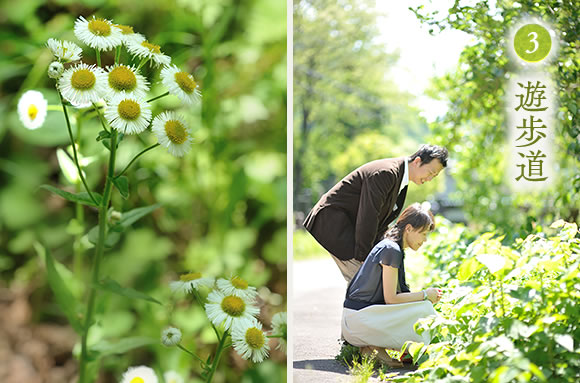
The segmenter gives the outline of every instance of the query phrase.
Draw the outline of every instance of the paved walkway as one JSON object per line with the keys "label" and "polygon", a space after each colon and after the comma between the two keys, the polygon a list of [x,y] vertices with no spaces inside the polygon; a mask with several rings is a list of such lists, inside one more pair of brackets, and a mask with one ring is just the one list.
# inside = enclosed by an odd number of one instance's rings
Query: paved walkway
{"label": "paved walkway", "polygon": [[293,339],[294,343],[293,368],[293,382],[298,383],[323,383],[348,382],[352,380],[346,367],[334,360],[340,349],[340,326],[346,283],[334,261],[328,256],[327,258],[293,262],[293,307],[294,323]]}
{"label": "paved walkway", "polygon": [[[334,383],[351,382],[353,378],[346,367],[334,359],[340,350],[339,340],[341,328],[342,305],[346,289],[346,283],[334,261],[329,256],[325,258],[293,262],[293,349],[293,383]],[[393,369],[392,372],[405,373],[409,369]],[[379,382],[379,378],[373,377],[368,382]]]}

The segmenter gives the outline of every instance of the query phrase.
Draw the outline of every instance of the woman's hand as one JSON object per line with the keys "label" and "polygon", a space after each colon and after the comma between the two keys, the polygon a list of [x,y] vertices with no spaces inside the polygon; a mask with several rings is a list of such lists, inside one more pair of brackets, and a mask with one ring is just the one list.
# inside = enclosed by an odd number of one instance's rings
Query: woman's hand
{"label": "woman's hand", "polygon": [[429,288],[427,289],[426,290],[427,294],[427,298],[434,304],[438,302],[441,298],[442,294],[442,290],[441,289],[433,288]]}

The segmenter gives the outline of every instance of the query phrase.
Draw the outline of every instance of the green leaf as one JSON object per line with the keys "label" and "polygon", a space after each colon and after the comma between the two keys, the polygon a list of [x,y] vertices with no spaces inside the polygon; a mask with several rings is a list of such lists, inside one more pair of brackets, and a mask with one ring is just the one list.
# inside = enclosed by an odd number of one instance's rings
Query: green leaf
{"label": "green leaf", "polygon": [[103,130],[101,131],[100,131],[96,139],[96,141],[99,141],[110,138],[110,132]]}
{"label": "green leaf", "polygon": [[555,335],[555,340],[559,345],[563,347],[567,350],[571,352],[574,352],[574,341],[571,335],[567,334],[562,335],[558,334],[559,335]]}
{"label": "green leaf", "polygon": [[160,204],[156,204],[148,206],[134,209],[127,212],[122,213],[121,220],[110,229],[113,231],[121,232],[125,230],[131,225],[146,215],[149,214],[161,206]]}
{"label": "green leaf", "polygon": [[125,288],[119,285],[114,279],[107,278],[95,285],[96,288],[129,298],[134,299],[139,299],[162,305],[162,303],[148,295],[131,288]]}
{"label": "green leaf", "polygon": [[54,264],[59,264],[52,257],[49,251],[41,245],[35,242],[34,246],[37,252],[40,256],[45,255],[45,259],[48,282],[55,296],[56,301],[67,318],[69,322],[77,334],[81,334],[83,330],[83,326],[80,320],[81,316],[76,299],[66,285],[57,270]]}
{"label": "green leaf", "polygon": [[107,356],[108,355],[123,354],[133,349],[153,344],[159,343],[159,340],[155,338],[143,337],[132,337],[128,338],[125,338],[115,343],[104,340],[90,347],[90,353],[97,353],[99,357]]}
{"label": "green leaf", "polygon": [[472,275],[479,270],[483,266],[474,258],[469,258],[462,263],[459,269],[457,276],[460,281],[465,281],[471,278]]}
{"label": "green leaf", "polygon": [[498,254],[489,254],[481,253],[476,256],[477,261],[478,261],[487,267],[492,274],[496,274],[501,270],[505,268],[507,263],[505,258]]}
{"label": "green leaf", "polygon": [[113,183],[115,186],[119,191],[123,198],[127,199],[129,196],[129,189],[128,178],[125,176],[121,176],[119,177],[113,178]]}
{"label": "green leaf", "polygon": [[413,358],[413,362],[416,362],[422,356],[426,349],[426,346],[421,342],[422,343],[417,343],[413,342],[409,347],[409,353]]}
{"label": "green leaf", "polygon": [[[105,247],[110,248],[114,246],[120,239],[120,234],[117,232],[113,231],[109,231],[106,236],[105,243]],[[99,225],[95,226],[89,231],[88,235],[88,239],[92,244],[96,245],[98,241],[98,226]]]}
{"label": "green leaf", "polygon": [[40,185],[40,188],[47,190],[55,194],[59,195],[59,196],[72,202],[79,203],[86,205],[95,207],[99,207],[99,205],[102,199],[101,195],[93,191],[92,194],[98,204],[95,204],[90,197],[88,193],[83,192],[76,194],[71,193],[57,188],[50,185]]}
{"label": "green leaf", "polygon": [[76,166],[74,162],[67,154],[64,150],[59,148],[57,151],[57,157],[59,165],[66,179],[72,184],[76,184],[80,180]]}

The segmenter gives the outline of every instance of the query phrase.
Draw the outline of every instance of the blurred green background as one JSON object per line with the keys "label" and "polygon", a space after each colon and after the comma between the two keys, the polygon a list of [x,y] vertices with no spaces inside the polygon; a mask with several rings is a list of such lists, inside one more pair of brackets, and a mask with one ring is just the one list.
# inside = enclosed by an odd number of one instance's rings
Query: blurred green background
{"label": "blurred green background", "polygon": [[[10,312],[15,304],[29,305],[28,314],[11,324],[0,322],[2,335],[14,324],[32,330],[44,325],[67,325],[45,281],[44,264],[33,249],[36,241],[50,248],[54,257],[72,271],[65,278],[81,299],[92,253],[84,234],[96,224],[96,210],[84,208],[84,224],[80,222],[74,205],[37,187],[46,183],[75,192],[75,187],[63,175],[57,157],[57,148],[66,148],[69,143],[62,111],[50,111],[43,127],[32,132],[23,128],[15,110],[20,94],[29,89],[40,90],[52,105],[59,103],[53,81],[45,75],[52,56],[44,44],[48,38],[68,39],[83,47],[83,62],[95,63],[94,53],[73,36],[74,19],[94,15],[132,26],[172,57],[172,62],[195,76],[203,95],[202,106],[187,109],[172,95],[153,103],[153,116],[164,110],[175,110],[185,116],[192,129],[194,141],[191,152],[181,160],[158,148],[148,153],[129,171],[130,198],[124,199],[114,190],[112,204],[118,212],[161,202],[162,207],[138,222],[106,253],[101,274],[169,303],[168,283],[184,271],[199,271],[215,277],[238,274],[260,290],[263,301],[261,317],[268,329],[271,315],[286,308],[286,2],[269,0],[67,1],[20,0],[0,3],[0,287],[3,299],[1,309]],[[100,322],[91,333],[95,338],[120,338],[128,335],[158,337],[161,329],[170,323],[183,329],[186,345],[206,358],[215,348],[215,337],[202,310],[191,302],[179,303],[172,315],[169,310],[101,293]],[[159,370],[193,371],[190,382],[198,381],[191,358],[180,351],[153,345],[103,360],[101,382],[117,381],[128,365],[148,364]],[[286,380],[286,355],[274,350],[270,359],[256,366],[241,359],[233,352],[225,354],[214,381],[269,382]],[[106,151],[95,139],[100,127],[96,119],[82,123],[81,154],[93,160],[86,170],[89,187],[101,192]],[[157,140],[149,133],[125,138],[120,148],[116,170],[121,170],[136,153]],[[53,357],[51,367],[32,362],[32,369],[44,374],[44,381],[61,381],[53,371],[70,368],[70,349]],[[146,65],[143,70],[152,84],[151,97],[164,93],[158,73]],[[16,334],[11,342],[0,345],[0,350],[25,357]],[[103,65],[111,65],[114,57],[111,52],[102,55]],[[85,254],[82,260],[73,261],[74,246]],[[6,369],[11,359],[5,358],[0,363]],[[126,50],[121,57],[127,62]]]}
{"label": "blurred green background", "polygon": [[[294,181],[293,190],[295,228],[299,230],[305,216],[320,197],[349,172],[372,160],[412,154],[422,142],[448,147],[450,160],[448,168],[432,182],[419,188],[410,186],[405,205],[418,201],[432,200],[435,213],[469,224],[479,231],[497,229],[508,234],[506,241],[531,232],[535,226],[548,224],[560,218],[572,222],[580,221],[580,130],[578,122],[578,77],[580,65],[578,42],[580,6],[578,2],[553,0],[539,2],[530,0],[430,1],[409,2],[407,12],[433,36],[446,31],[461,31],[470,41],[462,50],[456,65],[446,73],[433,78],[424,94],[446,106],[432,122],[420,116],[429,106],[415,103],[415,96],[397,87],[392,71],[398,59],[394,41],[407,41],[404,49],[417,50],[402,24],[399,35],[385,35],[381,28],[381,13],[376,9],[385,2],[370,0],[295,0],[294,5],[294,101]],[[558,100],[553,128],[555,175],[544,191],[512,193],[505,175],[511,144],[507,138],[508,125],[505,113],[505,90],[518,69],[508,58],[507,31],[524,16],[540,18],[550,24],[558,36],[559,54],[541,70],[554,80]],[[295,257],[315,252],[315,247],[308,243],[309,236],[297,231],[295,235]],[[441,50],[440,56],[451,54],[451,50]],[[382,10],[389,15],[389,6],[382,6]]]}

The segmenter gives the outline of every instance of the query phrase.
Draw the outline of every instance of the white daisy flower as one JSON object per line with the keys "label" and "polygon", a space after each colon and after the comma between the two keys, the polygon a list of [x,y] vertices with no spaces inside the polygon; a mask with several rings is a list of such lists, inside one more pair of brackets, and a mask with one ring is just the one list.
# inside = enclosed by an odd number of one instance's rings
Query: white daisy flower
{"label": "white daisy flower", "polygon": [[41,127],[45,120],[47,112],[47,102],[42,93],[34,90],[29,90],[20,97],[17,108],[20,120],[27,129],[33,130]]}
{"label": "white daisy flower", "polygon": [[132,67],[124,65],[107,66],[107,77],[109,90],[105,98],[110,98],[124,91],[127,96],[133,96],[141,98],[145,98],[149,89],[148,81]]}
{"label": "white daisy flower", "polygon": [[132,54],[142,59],[146,58],[152,60],[150,61],[156,65],[154,66],[165,65],[169,65],[171,61],[170,57],[162,53],[159,45],[152,44],[146,40],[140,42],[136,41],[129,41],[127,47],[128,51]]}
{"label": "white daisy flower", "polygon": [[131,95],[127,95],[122,92],[111,99],[105,110],[105,117],[113,128],[125,134],[133,134],[140,133],[147,129],[152,115],[149,104],[142,99]]}
{"label": "white daisy flower", "polygon": [[174,281],[170,282],[170,287],[172,291],[176,291],[184,293],[191,293],[193,289],[198,290],[200,286],[205,286],[211,288],[214,286],[214,278],[208,277],[202,277],[202,273],[195,272],[181,275],[179,281]]}
{"label": "white daisy flower", "polygon": [[138,43],[139,44],[147,39],[142,34],[136,33],[134,32],[133,27],[125,25],[117,24],[114,26],[119,29],[121,31],[122,35],[122,40],[124,45],[127,46],[132,42]]}
{"label": "white daisy flower", "polygon": [[169,347],[174,346],[179,344],[182,338],[182,334],[180,330],[178,328],[172,327],[167,327],[163,331],[162,330],[161,341],[164,346]]}
{"label": "white daisy flower", "polygon": [[223,324],[226,330],[230,329],[239,322],[245,319],[250,320],[259,314],[259,309],[253,305],[254,301],[250,299],[246,299],[233,295],[226,295],[218,290],[213,290],[208,297],[208,302],[205,306],[207,315],[211,322],[216,326]]}
{"label": "white daisy flower", "polygon": [[79,46],[72,42],[64,40],[62,41],[56,39],[50,38],[47,42],[48,47],[56,58],[66,63],[79,60],[81,59],[82,50]]}
{"label": "white daisy flower", "polygon": [[149,367],[145,366],[140,366],[136,367],[131,367],[123,374],[122,378],[121,383],[158,383],[158,379],[153,369]]}
{"label": "white daisy flower", "polygon": [[177,157],[181,157],[187,153],[191,148],[192,137],[190,131],[182,117],[173,112],[164,112],[154,118],[152,125],[152,130],[158,138],[159,144],[168,149],[169,153]]}
{"label": "white daisy flower", "polygon": [[186,104],[192,104],[201,100],[201,94],[199,90],[199,86],[192,75],[186,72],[182,71],[175,65],[171,65],[163,68],[161,72],[162,82],[166,86],[170,93],[176,96]]}
{"label": "white daisy flower", "polygon": [[287,333],[287,312],[279,312],[273,316],[271,324],[272,326],[272,331],[273,335],[282,335],[282,337],[278,338],[279,344],[277,348],[286,351]]}
{"label": "white daisy flower", "polygon": [[253,317],[252,319],[239,322],[232,330],[232,342],[234,348],[242,358],[247,360],[251,358],[252,361],[256,363],[261,362],[268,357],[269,347],[267,342],[267,338],[262,330],[262,324],[255,319]]}
{"label": "white daisy flower", "polygon": [[112,49],[122,44],[122,33],[120,29],[114,27],[114,25],[111,21],[101,18],[97,18],[93,17],[90,21],[81,16],[75,21],[74,32],[77,38],[84,43],[92,48],[107,51]]}
{"label": "white daisy flower", "polygon": [[237,276],[234,276],[229,279],[218,279],[217,285],[225,295],[233,295],[241,297],[245,299],[255,299],[258,294],[256,288],[248,285],[247,281]]}
{"label": "white daisy flower", "polygon": [[98,101],[106,93],[107,89],[106,83],[107,79],[105,72],[100,68],[93,65],[90,66],[84,63],[80,63],[64,71],[58,82],[58,87],[63,97],[68,101],[77,106],[85,106]]}
{"label": "white daisy flower", "polygon": [[163,376],[166,383],[184,383],[184,380],[181,375],[174,371],[170,370],[170,371],[165,372]]}

